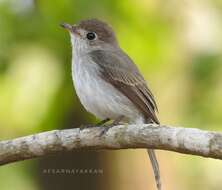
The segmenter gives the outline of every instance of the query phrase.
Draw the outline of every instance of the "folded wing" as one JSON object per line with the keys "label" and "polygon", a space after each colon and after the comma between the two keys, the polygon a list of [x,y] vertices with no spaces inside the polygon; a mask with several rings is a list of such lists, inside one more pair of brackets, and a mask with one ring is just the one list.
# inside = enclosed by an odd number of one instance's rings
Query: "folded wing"
{"label": "folded wing", "polygon": [[96,50],[90,53],[90,55],[96,64],[99,64],[100,68],[101,76],[103,79],[111,84],[118,90],[131,100],[135,105],[142,113],[147,121],[153,122],[159,124],[159,120],[156,116],[155,111],[157,111],[157,106],[153,95],[149,89],[144,79],[136,66],[133,62],[124,52],[120,51],[110,51]]}

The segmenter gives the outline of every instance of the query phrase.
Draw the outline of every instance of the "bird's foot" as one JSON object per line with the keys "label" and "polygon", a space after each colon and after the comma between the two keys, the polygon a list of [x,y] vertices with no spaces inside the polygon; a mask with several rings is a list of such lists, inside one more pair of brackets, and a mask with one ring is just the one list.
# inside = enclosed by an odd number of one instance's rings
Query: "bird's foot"
{"label": "bird's foot", "polygon": [[111,120],[108,118],[105,119],[97,123],[96,126],[102,126],[109,121]]}
{"label": "bird's foot", "polygon": [[102,136],[111,128],[119,124],[124,117],[125,116],[121,116],[117,118],[110,124],[108,125],[103,125],[103,128],[99,136],[101,137]]}
{"label": "bird's foot", "polygon": [[99,135],[100,137],[104,135],[109,129],[115,126],[116,125],[112,123],[108,125],[104,125],[100,134]]}
{"label": "bird's foot", "polygon": [[106,122],[111,121],[109,120],[111,119],[107,118],[101,121],[96,124],[92,124],[82,125],[81,124],[80,129],[85,129],[95,127],[103,126]]}

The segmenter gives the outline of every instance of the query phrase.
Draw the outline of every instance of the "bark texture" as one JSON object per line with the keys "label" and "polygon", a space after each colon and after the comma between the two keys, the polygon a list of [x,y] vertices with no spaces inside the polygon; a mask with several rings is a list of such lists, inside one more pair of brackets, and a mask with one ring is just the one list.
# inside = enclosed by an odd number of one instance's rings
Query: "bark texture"
{"label": "bark texture", "polygon": [[22,160],[34,158],[43,156],[54,153],[58,153],[64,151],[73,151],[79,149],[95,150],[108,149],[117,149],[140,148],[160,149],[165,150],[173,151],[181,153],[196,155],[213,158],[222,159],[222,133],[206,131],[192,128],[184,128],[150,124],[145,124],[141,125],[121,125],[110,128],[108,131],[101,136],[103,129],[102,127],[97,127],[82,129],[79,128],[62,130],[55,130],[22,137],[10,140],[0,141],[0,165]]}

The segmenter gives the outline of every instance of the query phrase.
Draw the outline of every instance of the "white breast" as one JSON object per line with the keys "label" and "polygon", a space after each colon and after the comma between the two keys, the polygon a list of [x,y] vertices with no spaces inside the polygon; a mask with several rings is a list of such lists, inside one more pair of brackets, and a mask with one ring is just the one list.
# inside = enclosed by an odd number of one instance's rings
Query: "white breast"
{"label": "white breast", "polygon": [[97,117],[101,119],[110,118],[115,119],[119,116],[124,115],[130,121],[141,120],[141,114],[128,98],[123,95],[122,93],[117,90],[110,84],[104,81],[99,75],[99,69],[97,64],[93,62],[88,55],[82,56],[73,56],[72,65],[72,75],[74,83],[75,88],[78,96],[81,102],[85,109],[93,114]]}

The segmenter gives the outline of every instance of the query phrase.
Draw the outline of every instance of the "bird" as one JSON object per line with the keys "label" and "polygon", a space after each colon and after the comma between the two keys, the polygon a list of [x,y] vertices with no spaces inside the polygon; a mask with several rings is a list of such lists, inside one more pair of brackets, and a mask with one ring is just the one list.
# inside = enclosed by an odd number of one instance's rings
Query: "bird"
{"label": "bird", "polygon": [[[120,46],[114,31],[110,25],[101,20],[92,18],[80,21],[80,22],[74,25],[66,23],[61,24],[62,27],[69,31],[72,47],[72,78],[77,95],[81,103],[86,110],[101,120],[101,123],[105,123],[106,121],[113,120],[113,125],[123,122],[137,124],[153,123],[160,124],[156,114],[158,110],[156,102],[153,95],[140,71],[134,62],[124,51]],[[157,189],[161,190],[160,172],[158,162],[155,153],[153,149],[147,149],[152,166],[155,178]]]}

